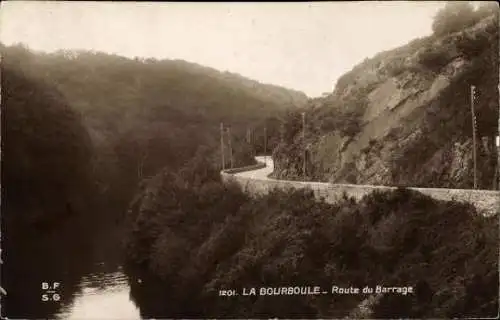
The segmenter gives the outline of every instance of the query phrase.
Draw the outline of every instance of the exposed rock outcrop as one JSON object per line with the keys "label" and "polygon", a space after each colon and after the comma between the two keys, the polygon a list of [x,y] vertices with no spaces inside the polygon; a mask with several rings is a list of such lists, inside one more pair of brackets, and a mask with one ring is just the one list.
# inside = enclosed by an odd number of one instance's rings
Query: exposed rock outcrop
{"label": "exposed rock outcrop", "polygon": [[[320,102],[315,101],[316,107],[308,112],[309,126],[306,141],[302,141],[301,130],[292,142],[282,143],[275,152],[275,169],[273,177],[291,179],[302,177],[303,143],[310,144],[307,165],[307,179],[343,183],[402,185],[424,187],[470,188],[473,184],[472,143],[472,122],[470,102],[470,85],[476,86],[475,108],[477,121],[478,182],[481,189],[491,189],[495,187],[496,151],[492,143],[494,136],[498,134],[498,22],[496,16],[492,15],[461,31],[442,36],[431,36],[415,40],[400,48],[381,53],[357,66],[339,80],[333,93]],[[483,143],[481,137],[491,143]]]}

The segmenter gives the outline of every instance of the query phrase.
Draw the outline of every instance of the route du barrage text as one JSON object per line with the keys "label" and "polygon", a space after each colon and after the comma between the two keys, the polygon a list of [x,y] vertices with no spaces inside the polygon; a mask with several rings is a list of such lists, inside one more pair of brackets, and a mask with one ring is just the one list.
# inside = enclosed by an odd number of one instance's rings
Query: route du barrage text
{"label": "route du barrage text", "polygon": [[225,289],[219,290],[219,296],[274,296],[307,295],[348,295],[359,294],[388,293],[406,295],[415,293],[412,286],[394,287],[385,286],[381,285],[360,287],[343,287],[334,285],[328,288],[324,288],[319,286],[300,286],[278,287],[255,287],[243,288],[239,290],[235,289]]}

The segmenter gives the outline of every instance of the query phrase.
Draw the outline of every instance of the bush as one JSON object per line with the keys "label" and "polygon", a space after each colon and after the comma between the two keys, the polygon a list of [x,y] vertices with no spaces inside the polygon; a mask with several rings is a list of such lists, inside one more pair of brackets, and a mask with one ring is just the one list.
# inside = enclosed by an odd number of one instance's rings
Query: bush
{"label": "bush", "polygon": [[353,137],[361,131],[362,127],[362,119],[367,103],[366,96],[361,94],[362,90],[357,93],[356,92],[349,101],[345,102],[343,106],[324,111],[321,117],[319,117],[319,130],[323,132],[330,132],[336,130],[343,136]]}
{"label": "bush", "polygon": [[485,32],[476,33],[474,38],[466,35],[461,35],[457,40],[457,45],[456,43],[457,48],[466,58],[470,59],[474,57],[479,56],[481,52],[482,52],[490,46],[491,35]]}
{"label": "bush", "polygon": [[[188,315],[195,307],[205,317],[218,317],[222,314],[235,318],[262,317],[343,318],[365,297],[357,295],[336,296],[336,309],[330,308],[331,296],[319,296],[313,301],[305,297],[236,297],[230,300],[214,298],[213,289],[314,284],[327,288],[333,283],[343,286],[385,285],[412,286],[419,292],[408,296],[386,295],[373,308],[373,317],[380,318],[406,317],[453,317],[461,313],[473,316],[492,316],[497,310],[498,290],[494,291],[494,272],[498,267],[498,221],[477,216],[472,205],[437,200],[402,187],[394,191],[376,192],[366,196],[357,203],[346,195],[335,205],[316,201],[311,190],[272,191],[268,194],[252,200],[238,195],[240,191],[227,189],[215,183],[199,189],[183,190],[205,200],[194,205],[200,209],[181,212],[185,204],[179,188],[174,194],[182,201],[161,215],[180,215],[175,224],[167,224],[165,219],[155,219],[156,227],[148,227],[143,231],[150,234],[152,229],[161,230],[151,245],[150,264],[172,289],[164,299],[178,302],[169,310],[170,314],[153,315],[167,317],[176,314]],[[462,295],[453,295],[457,283],[462,283]],[[160,203],[170,202],[171,197],[155,199]],[[435,294],[435,299],[423,299],[428,292]],[[432,256],[441,256],[440,261],[433,261]]]}
{"label": "bush", "polygon": [[302,129],[302,117],[300,113],[298,112],[289,112],[285,117],[282,129],[283,131],[283,137],[285,142],[288,143],[293,143],[293,141],[295,137]]}
{"label": "bush", "polygon": [[448,52],[443,48],[434,48],[430,47],[421,52],[418,57],[418,63],[422,65],[428,69],[438,73],[449,61]]}

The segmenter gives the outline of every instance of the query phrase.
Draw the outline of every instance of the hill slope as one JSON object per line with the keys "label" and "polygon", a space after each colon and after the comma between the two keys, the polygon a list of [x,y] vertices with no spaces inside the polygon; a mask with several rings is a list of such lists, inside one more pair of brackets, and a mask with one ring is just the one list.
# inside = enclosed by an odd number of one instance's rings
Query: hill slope
{"label": "hill slope", "polygon": [[[11,318],[38,318],[42,315],[51,315],[58,309],[58,304],[47,304],[38,297],[25,294],[39,290],[41,281],[64,277],[74,264],[81,268],[91,261],[88,256],[90,242],[99,226],[103,221],[96,211],[91,168],[92,144],[80,115],[72,110],[60,93],[38,81],[24,75],[20,70],[2,66],[2,160],[1,230],[2,236],[2,287],[8,291],[7,296],[2,296],[2,315]],[[62,299],[65,303],[76,289],[79,277],[65,277]],[[68,258],[75,252],[79,252],[79,259]],[[54,263],[39,263],[50,261]]]}
{"label": "hill slope", "polygon": [[302,175],[303,149],[307,146],[307,178],[313,180],[366,184],[469,188],[473,187],[472,160],[472,125],[470,103],[470,85],[476,85],[475,105],[478,137],[483,139],[478,147],[479,188],[486,189],[496,188],[495,182],[496,152],[494,145],[494,136],[498,134],[498,15],[486,14],[476,23],[463,26],[460,30],[414,40],[404,47],[381,53],[365,61],[340,78],[333,93],[329,96],[316,101],[315,106],[308,110],[306,136],[303,141],[299,114],[285,125],[287,137],[275,151],[275,176],[279,178],[296,179]]}
{"label": "hill slope", "polygon": [[[274,86],[261,84],[243,77],[180,61],[135,60],[101,53],[85,52],[35,53],[22,46],[2,47],[2,221],[3,247],[8,254],[2,267],[2,285],[8,292],[8,297],[2,297],[3,312],[14,318],[52,318],[60,304],[47,304],[37,295],[25,295],[39,290],[41,281],[58,278],[64,285],[61,303],[67,305],[73,298],[81,277],[95,261],[119,259],[120,251],[116,238],[121,239],[120,219],[141,182],[161,169],[174,172],[196,154],[214,166],[219,160],[219,125],[221,121],[232,128],[235,167],[252,161],[251,146],[261,141],[246,142],[244,137],[247,127],[258,126],[295,104],[301,105],[307,98],[304,94]],[[40,260],[52,263],[39,265]]]}
{"label": "hill slope", "polygon": [[[288,109],[303,105],[308,99],[303,93],[271,85],[262,84],[235,74],[224,72],[179,60],[131,59],[97,52],[77,51],[63,51],[49,54],[33,52],[22,46],[3,47],[3,63],[61,92],[72,109],[80,113],[94,144],[93,169],[96,173],[98,187],[104,193],[118,191],[113,195],[107,194],[108,199],[112,198],[125,205],[138,182],[165,167],[175,170],[198,152],[202,152],[213,159],[219,161],[219,126],[221,121],[231,126],[232,144],[235,166],[253,162],[251,154],[252,144],[258,147],[263,144],[262,138],[255,137],[251,143],[246,141],[246,130],[253,127],[258,128],[264,123]],[[227,152],[226,159],[230,158]]]}
{"label": "hill slope", "polygon": [[59,93],[34,80],[28,78],[17,70],[3,67],[2,78],[2,150],[2,192],[5,202],[1,204],[11,210],[5,216],[6,221],[14,221],[26,224],[44,223],[48,220],[57,220],[62,216],[70,214],[68,207],[77,206],[77,198],[82,198],[88,184],[90,170],[91,144],[89,136],[82,123],[80,116],[71,109]]}
{"label": "hill slope", "polygon": [[[358,201],[346,198],[335,205],[316,201],[311,191],[295,190],[287,192],[276,190],[252,200],[236,186],[222,183],[217,171],[208,170],[202,159],[185,166],[180,173],[161,172],[137,196],[128,213],[127,257],[154,275],[142,284],[132,282],[131,293],[134,300],[141,302],[143,317],[178,318],[345,318],[441,318],[494,316],[498,310],[498,219],[480,217],[471,204],[437,201],[416,192],[403,189],[387,192],[375,192]],[[340,287],[412,286],[412,294],[385,294],[283,295],[272,296],[259,294],[261,288],[320,286],[329,292],[334,284]],[[146,301],[151,295],[170,303],[154,306]],[[366,299],[374,299],[363,316],[358,306]],[[234,289],[238,296],[219,296],[218,290]],[[254,295],[248,295],[252,287],[258,292]],[[441,255],[443,259],[431,259]]]}
{"label": "hill slope", "polygon": [[221,121],[234,121],[241,117],[258,119],[291,106],[304,104],[307,100],[307,96],[301,92],[264,84],[227,72],[220,72],[214,69],[180,60],[132,59],[98,52],[78,51],[62,51],[50,54],[30,52],[21,46],[5,48],[5,58],[8,63],[15,64],[27,73],[43,78],[46,82],[58,87],[76,109],[80,110],[91,123],[99,118],[107,121],[101,125],[108,125],[107,129],[114,129],[113,125],[123,128],[138,117],[158,116],[157,112],[169,112],[184,113],[193,118],[198,117]]}

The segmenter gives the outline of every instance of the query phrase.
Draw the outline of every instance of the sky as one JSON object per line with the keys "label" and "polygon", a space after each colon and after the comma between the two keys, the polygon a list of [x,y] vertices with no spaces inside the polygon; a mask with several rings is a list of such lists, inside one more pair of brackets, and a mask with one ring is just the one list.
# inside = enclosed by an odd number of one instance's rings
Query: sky
{"label": "sky", "polygon": [[151,57],[159,59],[181,59],[225,71],[234,72],[261,82],[279,85],[302,91],[312,98],[332,91],[337,79],[355,65],[379,52],[403,45],[415,38],[430,35],[433,18],[438,9],[444,6],[445,2],[395,2],[308,2],[268,3],[233,2],[229,3],[173,2],[73,2],[33,1],[2,1],[0,9],[0,41],[7,45],[23,43],[32,49],[48,52],[64,49],[84,49],[112,53],[128,57]]}

